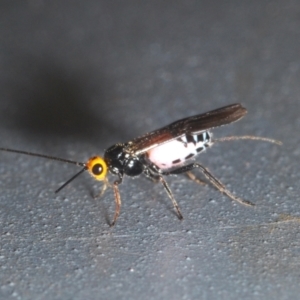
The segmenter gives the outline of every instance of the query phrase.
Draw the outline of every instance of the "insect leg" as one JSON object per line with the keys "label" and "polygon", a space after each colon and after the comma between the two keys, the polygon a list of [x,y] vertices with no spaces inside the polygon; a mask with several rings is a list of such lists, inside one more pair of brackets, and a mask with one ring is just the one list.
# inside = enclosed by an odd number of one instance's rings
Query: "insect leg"
{"label": "insect leg", "polygon": [[149,169],[146,169],[144,172],[144,173],[148,179],[149,178],[153,183],[157,183],[161,180],[159,180],[159,176],[157,176],[152,173],[151,173]]}
{"label": "insect leg", "polygon": [[113,221],[110,226],[114,226],[118,218],[120,213],[121,203],[121,198],[119,190],[118,185],[122,183],[122,175],[119,174],[119,179],[115,181],[114,181],[113,185],[115,200],[115,205],[116,205],[114,217]]}
{"label": "insect leg", "polygon": [[[233,200],[234,200],[242,204],[249,206],[254,206],[254,204],[249,201],[245,200],[242,199],[234,195],[216,178],[210,173],[208,169],[201,165],[197,163],[192,163],[194,164],[187,165],[173,171],[162,173],[165,175],[187,173],[191,173],[189,174],[187,174],[192,180],[197,179],[194,181],[198,182],[198,180],[190,171],[196,168],[199,168],[208,180],[222,193],[223,193]],[[191,177],[190,174],[192,175]]]}
{"label": "insect leg", "polygon": [[222,193],[223,193],[233,200],[234,200],[242,204],[249,206],[253,206],[255,205],[251,202],[246,200],[244,200],[232,194],[221,182],[210,173],[208,169],[201,165],[197,163],[195,163],[191,165],[195,168],[199,168],[208,180]]}
{"label": "insect leg", "polygon": [[168,185],[164,178],[161,176],[157,176],[157,178],[163,185],[168,195],[171,200],[176,211],[179,219],[182,220],[183,218],[182,214],[181,213],[180,209],[171,191],[171,190]]}
{"label": "insect leg", "polygon": [[201,185],[206,185],[206,182],[203,181],[196,177],[192,172],[188,171],[187,170],[186,174],[188,178]]}
{"label": "insect leg", "polygon": [[104,182],[102,187],[100,193],[97,194],[93,196],[94,199],[102,197],[106,190],[108,186],[111,187],[112,187],[110,183],[109,183],[107,179],[104,179]]}
{"label": "insect leg", "polygon": [[179,168],[173,171],[169,172],[163,172],[164,175],[180,174],[185,173],[189,179],[193,180],[194,181],[199,184],[203,185],[207,185],[205,184],[207,183],[199,179],[191,172],[189,171],[195,168],[193,163]]}

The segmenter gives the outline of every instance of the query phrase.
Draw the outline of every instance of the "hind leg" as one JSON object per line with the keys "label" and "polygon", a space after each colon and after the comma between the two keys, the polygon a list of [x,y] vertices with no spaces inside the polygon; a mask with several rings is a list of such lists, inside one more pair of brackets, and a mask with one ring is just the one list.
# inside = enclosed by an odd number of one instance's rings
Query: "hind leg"
{"label": "hind leg", "polygon": [[[226,188],[224,184],[211,174],[209,170],[203,166],[197,163],[192,163],[194,164],[187,165],[173,171],[163,173],[164,175],[177,174],[186,173],[191,171],[192,170],[197,168],[201,170],[205,177],[222,193],[223,193],[233,200],[245,205],[249,206],[253,206],[255,205],[251,202],[246,200],[244,200],[234,195]],[[192,174],[192,178],[188,175],[191,179],[197,178]]]}

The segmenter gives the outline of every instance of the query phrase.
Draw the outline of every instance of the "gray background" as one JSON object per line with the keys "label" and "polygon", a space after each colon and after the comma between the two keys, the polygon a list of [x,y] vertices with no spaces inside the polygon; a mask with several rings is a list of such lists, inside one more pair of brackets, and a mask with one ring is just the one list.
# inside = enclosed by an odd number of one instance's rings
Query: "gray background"
{"label": "gray background", "polygon": [[82,161],[95,154],[102,154],[106,148],[117,142],[122,142],[186,116],[203,112],[240,101],[250,112],[241,122],[214,131],[215,136],[254,134],[283,140],[283,147],[261,142],[241,141],[219,144],[200,156],[198,160],[206,166],[236,194],[257,204],[253,209],[234,203],[209,185],[200,186],[182,176],[167,178],[184,215],[184,221],[179,221],[163,188],[142,177],[135,179],[126,178],[120,189],[123,202],[121,215],[115,228],[109,228],[108,223],[113,217],[114,207],[113,193],[110,189],[101,199],[92,199],[102,185],[85,174],[56,195],[52,192],[78,170],[75,166],[22,155],[0,152],[0,211],[1,233],[0,262],[0,299],[230,299],[298,299],[300,271],[299,143],[300,43],[300,4],[298,0],[276,1],[160,1],[69,1],[0,1],[0,128],[1,146],[37,152]]}

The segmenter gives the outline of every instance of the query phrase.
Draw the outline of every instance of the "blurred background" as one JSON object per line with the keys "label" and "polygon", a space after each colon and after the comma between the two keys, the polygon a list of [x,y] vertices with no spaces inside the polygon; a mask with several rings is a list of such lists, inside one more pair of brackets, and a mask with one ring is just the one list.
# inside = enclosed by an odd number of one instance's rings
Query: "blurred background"
{"label": "blurred background", "polygon": [[241,122],[214,131],[215,136],[254,134],[283,140],[283,147],[251,141],[218,144],[198,159],[206,166],[237,195],[256,203],[254,210],[235,204],[210,186],[199,186],[182,176],[167,179],[185,217],[180,223],[163,188],[143,178],[126,180],[121,188],[123,207],[116,228],[107,227],[114,213],[113,193],[110,189],[101,199],[92,199],[102,185],[83,175],[57,195],[52,192],[77,171],[73,166],[9,153],[0,153],[0,216],[1,228],[0,267],[0,299],[140,299],[141,295],[147,299],[254,299],[298,299],[299,291],[299,182],[300,74],[300,3],[296,0],[278,1],[194,1],[117,1],[69,1],[1,1],[0,10],[0,146],[36,152],[82,161],[95,154],[102,155],[106,148],[118,142],[124,142],[181,118],[237,102],[248,108],[248,114]]}

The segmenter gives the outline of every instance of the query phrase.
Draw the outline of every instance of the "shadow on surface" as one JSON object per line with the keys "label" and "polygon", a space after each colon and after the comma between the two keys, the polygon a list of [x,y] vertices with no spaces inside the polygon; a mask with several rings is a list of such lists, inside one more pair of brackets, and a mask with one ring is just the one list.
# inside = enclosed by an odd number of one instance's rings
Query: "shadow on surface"
{"label": "shadow on surface", "polygon": [[[102,82],[97,83],[97,87],[92,88],[88,86],[89,77],[94,76],[87,70],[67,70],[55,63],[47,62],[46,64],[35,59],[22,57],[18,65],[13,72],[17,74],[16,78],[13,73],[6,83],[5,89],[8,91],[9,97],[4,107],[0,113],[1,117],[0,126],[13,128],[15,130],[27,139],[42,139],[52,140],[66,138],[66,137],[92,143],[96,137],[100,139],[105,136],[116,133],[120,134],[120,129],[110,125],[109,115],[105,114],[107,103],[118,100],[113,95],[113,88],[104,76]],[[97,102],[92,103],[92,99],[95,94],[97,97]]]}

